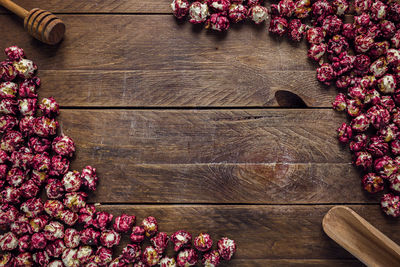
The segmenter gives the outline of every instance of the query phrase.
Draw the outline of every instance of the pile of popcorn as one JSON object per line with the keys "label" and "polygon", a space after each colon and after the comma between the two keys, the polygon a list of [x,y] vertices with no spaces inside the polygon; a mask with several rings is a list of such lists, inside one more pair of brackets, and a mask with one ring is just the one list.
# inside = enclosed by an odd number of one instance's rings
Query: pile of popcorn
{"label": "pile of popcorn", "polygon": [[173,13],[178,19],[182,19],[189,15],[189,23],[198,24],[204,23],[206,28],[218,31],[226,31],[229,27],[231,23],[238,23],[248,19],[252,21],[256,24],[261,24],[269,18],[269,12],[267,8],[263,6],[260,0],[247,0],[244,4],[244,0],[220,0],[196,1],[190,4],[187,0],[173,0],[171,6]]}
{"label": "pile of popcorn", "polygon": [[[283,0],[271,5],[270,11],[261,6],[263,0],[205,0],[189,4],[187,0],[173,0],[172,9],[175,17],[182,18],[189,14],[190,22],[195,23],[205,22],[206,26],[219,31],[228,29],[229,23],[241,21],[248,17],[258,23],[265,21],[270,13],[269,32],[279,36],[287,35],[293,42],[298,42],[305,38],[309,46],[308,57],[318,64],[317,79],[325,85],[335,84],[339,92],[333,103],[333,108],[338,111],[345,111],[351,123],[343,123],[338,130],[339,142],[348,145],[354,156],[354,165],[362,170],[362,186],[369,194],[384,191],[386,184],[390,191],[381,198],[381,209],[388,215],[395,217],[400,216],[400,108],[400,2],[393,0],[355,0],[350,4],[348,0],[319,0],[315,1],[305,0]],[[353,23],[345,23],[345,16],[348,12],[354,14]],[[254,13],[254,8],[264,11]]]}
{"label": "pile of popcorn", "polygon": [[[96,211],[95,205],[86,204],[88,193],[96,190],[98,179],[95,168],[87,166],[80,172],[68,168],[75,151],[75,145],[72,139],[65,135],[57,136],[58,123],[55,118],[59,113],[59,106],[53,98],[45,98],[38,103],[37,89],[40,85],[40,79],[35,76],[38,67],[30,60],[26,59],[24,51],[15,46],[4,49],[8,59],[0,63],[0,161],[0,229],[4,232],[0,236],[0,266],[46,266],[53,267],[64,266],[68,267],[81,266],[127,266],[132,263],[135,267],[159,265],[165,267],[196,265],[201,254],[204,266],[216,266],[223,260],[230,260],[237,249],[234,241],[225,237],[217,241],[217,250],[212,250],[213,242],[209,234],[201,233],[195,238],[192,247],[192,235],[185,231],[177,231],[169,237],[166,233],[158,231],[158,224],[154,217],[146,217],[139,226],[134,226],[137,218],[133,215],[122,214],[113,220],[113,215],[103,211]],[[130,233],[131,242],[123,250],[120,256],[113,259],[113,248],[119,245],[122,233]],[[165,252],[170,241],[177,253],[176,258],[166,257]],[[143,240],[150,239],[150,245],[142,249]]]}

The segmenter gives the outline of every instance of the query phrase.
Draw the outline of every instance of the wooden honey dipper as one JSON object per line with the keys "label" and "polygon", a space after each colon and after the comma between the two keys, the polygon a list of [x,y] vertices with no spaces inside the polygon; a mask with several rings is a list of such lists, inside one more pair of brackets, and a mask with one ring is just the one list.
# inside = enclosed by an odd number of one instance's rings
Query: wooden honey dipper
{"label": "wooden honey dipper", "polygon": [[47,44],[52,45],[59,43],[62,39],[64,35],[65,31],[65,25],[62,20],[58,19],[55,15],[47,11],[42,10],[38,8],[35,8],[28,12],[28,11],[13,2],[9,0],[0,0],[0,5],[1,5],[17,15],[24,20],[24,27],[26,31],[35,38]]}

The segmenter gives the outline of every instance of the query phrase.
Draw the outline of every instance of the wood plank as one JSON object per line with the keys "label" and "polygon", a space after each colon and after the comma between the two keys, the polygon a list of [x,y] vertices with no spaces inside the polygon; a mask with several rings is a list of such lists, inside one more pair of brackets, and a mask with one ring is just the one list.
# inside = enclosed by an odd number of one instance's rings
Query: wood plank
{"label": "wood plank", "polygon": [[[22,6],[28,10],[38,7],[42,9],[57,13],[99,13],[97,12],[106,13],[163,13],[167,14],[171,13],[170,0],[154,0],[150,1],[130,0],[120,0],[116,1],[112,0],[98,0],[76,1],[66,0],[68,1],[56,0],[49,1],[43,0],[30,1],[22,0],[15,0],[14,2]],[[0,14],[7,13],[6,10],[0,7]]]}
{"label": "wood plank", "polygon": [[268,110],[62,110],[60,120],[62,127],[62,132],[74,139],[77,146],[77,157],[72,166],[78,170],[89,164],[97,167],[101,180],[98,191],[92,201],[140,203],[142,202],[223,203],[345,203],[376,202],[376,198],[369,199],[360,188],[359,174],[350,164],[350,153],[338,145],[335,135],[335,128],[344,118],[329,110]]}
{"label": "wood plank", "polygon": [[[316,205],[310,206],[282,206],[278,205],[266,206],[262,205],[254,206],[226,206],[172,205],[156,206],[144,205],[129,206],[112,205],[99,208],[103,210],[111,211],[117,215],[123,212],[136,214],[139,223],[145,216],[155,216],[159,223],[159,229],[169,234],[180,229],[184,229],[195,235],[201,232],[208,232],[215,241],[225,235],[237,241],[238,249],[234,259],[240,260],[263,259],[273,260],[290,259],[354,259],[349,253],[340,247],[323,232],[321,222],[324,215],[332,206],[320,206]],[[396,242],[400,242],[400,227],[397,220],[389,219],[382,214],[378,205],[362,205],[358,206],[350,206],[372,224]],[[170,248],[168,252],[172,257]],[[123,243],[127,242],[125,238]]]}
{"label": "wood plank", "polygon": [[242,260],[234,259],[229,262],[221,264],[221,267],[225,266],[234,267],[232,266],[243,267],[266,267],[264,266],[273,267],[283,267],[281,266],[290,267],[294,266],[311,267],[360,267],[364,266],[362,263],[355,259],[354,260],[344,259],[339,260],[321,259],[316,260],[312,259],[308,259],[288,260],[284,259],[268,260],[261,259],[257,260],[249,259],[251,260]]}
{"label": "wood plank", "polygon": [[[42,70],[155,70],[172,71],[189,70],[194,71],[213,70],[217,76],[222,70],[238,69],[247,72],[261,72],[271,70],[314,70],[315,66],[307,59],[305,42],[295,45],[285,39],[281,40],[270,36],[267,32],[265,26],[245,25],[234,27],[226,35],[194,29],[189,23],[177,23],[173,16],[158,16],[146,15],[136,16],[114,15],[65,15],[59,16],[65,21],[67,28],[65,40],[57,47],[45,46],[30,37],[24,31],[19,20],[5,15],[0,17],[0,31],[2,35],[0,42],[0,47],[6,47],[14,44],[25,48],[29,58],[33,59]],[[219,84],[210,83],[209,86],[217,87]]]}
{"label": "wood plank", "polygon": [[[42,86],[40,90],[40,96],[54,96],[61,106],[76,107],[110,106],[115,107],[239,107],[275,107],[279,106],[275,98],[275,93],[279,90],[288,90],[300,96],[311,107],[331,107],[331,103],[337,92],[333,89],[326,90],[315,78],[315,71],[253,71],[233,68],[222,69],[217,75],[212,68],[201,70],[183,70],[171,71],[159,70],[125,71],[40,71],[39,75],[42,80]],[[210,86],[212,83],[219,86]]]}
{"label": "wood plank", "polygon": [[106,155],[116,157],[128,157],[134,160],[136,164],[147,163],[156,164],[223,163],[350,163],[350,153],[340,146],[336,138],[335,130],[341,122],[346,120],[343,114],[339,114],[332,110],[290,110],[280,109],[255,110],[231,109],[209,110],[83,110],[62,110],[60,120],[64,132],[75,139],[80,150],[84,151],[89,148],[94,157],[105,157]]}

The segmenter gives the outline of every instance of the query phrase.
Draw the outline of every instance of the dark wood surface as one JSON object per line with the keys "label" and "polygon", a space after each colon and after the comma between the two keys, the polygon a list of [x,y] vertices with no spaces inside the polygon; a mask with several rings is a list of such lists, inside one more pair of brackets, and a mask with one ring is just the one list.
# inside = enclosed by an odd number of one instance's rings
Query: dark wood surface
{"label": "dark wood surface", "polygon": [[[76,140],[77,152],[72,167],[79,170],[87,164],[97,167],[100,178],[98,189],[88,201],[101,204],[100,208],[118,214],[123,212],[134,213],[139,220],[150,215],[157,216],[161,229],[169,234],[181,228],[196,234],[201,231],[208,231],[215,240],[226,235],[236,240],[239,248],[230,266],[362,266],[359,262],[328,238],[322,231],[321,223],[323,215],[335,204],[348,204],[396,242],[400,242],[399,223],[382,215],[378,205],[379,196],[371,197],[361,191],[359,174],[351,165],[351,155],[337,143],[335,129],[347,118],[329,109],[336,90],[320,85],[315,78],[315,66],[306,59],[306,44],[294,45],[287,41],[274,38],[267,33],[264,25],[257,27],[247,24],[233,28],[225,35],[205,32],[187,23],[178,23],[170,13],[169,0],[141,1],[137,0],[39,1],[15,1],[28,9],[37,7],[54,12],[67,24],[66,38],[59,46],[52,47],[41,44],[26,33],[17,17],[0,8],[0,49],[15,44],[24,48],[28,56],[38,64],[43,85],[39,97],[54,96],[62,106],[60,119],[61,131]],[[309,109],[280,108],[274,94],[280,90],[287,90],[302,96]]]}

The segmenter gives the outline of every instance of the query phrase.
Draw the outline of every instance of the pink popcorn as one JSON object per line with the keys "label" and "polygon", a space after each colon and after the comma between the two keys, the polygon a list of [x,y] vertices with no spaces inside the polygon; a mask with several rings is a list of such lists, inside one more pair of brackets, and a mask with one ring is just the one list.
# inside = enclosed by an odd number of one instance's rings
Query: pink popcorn
{"label": "pink popcorn", "polygon": [[166,249],[169,241],[169,238],[167,234],[163,232],[160,232],[150,240],[151,244],[160,256],[161,255],[162,255]]}
{"label": "pink popcorn", "polygon": [[7,232],[1,235],[0,236],[0,249],[3,251],[11,251],[18,247],[18,238],[11,232]]}
{"label": "pink popcorn", "polygon": [[400,197],[394,195],[390,193],[384,195],[381,200],[381,207],[385,214],[389,216],[396,217],[400,216]]}
{"label": "pink popcorn", "polygon": [[64,206],[68,208],[74,212],[77,212],[82,208],[86,206],[86,202],[87,194],[83,192],[71,192],[73,193],[69,193],[65,194],[63,201]]}
{"label": "pink popcorn", "polygon": [[304,24],[298,19],[294,19],[292,20],[291,20],[288,26],[288,33],[289,37],[292,41],[299,42],[302,40],[305,35],[307,28],[308,27]]}
{"label": "pink popcorn", "polygon": [[390,21],[387,20],[383,20],[379,22],[380,30],[382,37],[386,39],[390,39],[394,35],[396,31],[396,27],[394,23]]}
{"label": "pink popcorn", "polygon": [[101,233],[100,237],[100,241],[103,246],[110,248],[119,244],[120,240],[120,234],[113,230],[105,230]]}
{"label": "pink popcorn", "polygon": [[394,93],[395,90],[397,85],[396,79],[394,75],[390,74],[387,74],[382,77],[382,78],[378,80],[378,87],[381,92],[385,94]]}
{"label": "pink popcorn", "polygon": [[69,171],[63,176],[62,181],[63,184],[66,191],[69,192],[75,192],[79,190],[82,184],[82,179],[81,181],[80,175],[78,171]]}
{"label": "pink popcorn", "polygon": [[371,137],[370,142],[367,148],[367,151],[371,153],[374,157],[380,157],[384,156],[387,152],[389,148],[387,143],[385,143],[383,139],[379,136],[373,136],[375,137]]}
{"label": "pink popcorn", "polygon": [[23,116],[34,116],[36,112],[36,109],[37,99],[33,98],[25,98],[19,100],[18,105],[19,113]]}
{"label": "pink popcorn", "polygon": [[32,77],[34,78],[24,80],[22,83],[20,83],[18,92],[20,97],[27,98],[37,98],[37,92],[36,94],[37,89],[40,85],[41,84],[41,80],[37,77]]}
{"label": "pink popcorn", "polygon": [[20,205],[20,210],[25,213],[26,216],[30,218],[35,217],[37,217],[44,209],[42,200],[38,198],[31,198],[33,199],[29,199]]}
{"label": "pink popcorn", "polygon": [[370,153],[364,151],[360,151],[355,153],[353,163],[355,166],[361,168],[359,169],[367,170],[372,166],[373,160],[373,159]]}
{"label": "pink popcorn", "polygon": [[92,225],[97,228],[101,230],[103,230],[107,228],[107,227],[111,222],[113,218],[113,215],[107,212],[103,212],[96,212],[94,217]]}
{"label": "pink popcorn", "polygon": [[371,62],[369,56],[360,54],[355,56],[354,64],[353,65],[355,73],[359,75],[363,75],[367,73],[369,70]]}
{"label": "pink popcorn", "polygon": [[384,142],[389,142],[395,139],[397,139],[398,134],[399,136],[399,131],[397,126],[393,124],[390,124],[382,128],[377,132]]}
{"label": "pink popcorn", "polygon": [[217,266],[220,264],[221,258],[219,252],[216,250],[214,250],[209,252],[205,254],[204,255],[202,261],[203,265],[206,266]]}
{"label": "pink popcorn", "polygon": [[39,117],[35,119],[33,126],[33,130],[35,134],[41,137],[46,137],[51,136],[56,134],[56,131],[59,125],[57,121],[55,119],[44,117]]}
{"label": "pink popcorn", "polygon": [[339,55],[343,52],[346,52],[349,46],[348,42],[346,40],[343,36],[339,35],[335,35],[329,40],[328,44],[327,51],[330,55]]}
{"label": "pink popcorn", "polygon": [[19,129],[22,134],[24,137],[33,135],[34,133],[33,129],[35,121],[35,118],[32,116],[28,116],[20,119],[19,124]]}
{"label": "pink popcorn", "polygon": [[[68,159],[64,158],[63,157],[59,155],[56,155],[51,158],[50,169],[49,174],[53,176],[58,176],[65,175],[67,172],[69,168],[70,163]],[[85,186],[85,180],[81,179],[84,184]],[[81,173],[81,177],[82,179],[82,175]]]}
{"label": "pink popcorn", "polygon": [[176,262],[174,258],[165,257],[161,259],[159,263],[160,265],[160,267],[177,267]]}
{"label": "pink popcorn", "polygon": [[4,181],[7,175],[8,171],[8,165],[4,164],[0,164],[0,179],[3,183],[6,181]]}
{"label": "pink popcorn", "polygon": [[78,214],[72,211],[68,210],[63,210],[62,212],[61,210],[60,218],[64,223],[70,226],[73,226],[78,220]]}
{"label": "pink popcorn", "polygon": [[[22,252],[15,257],[14,262],[15,266],[33,266],[34,263],[33,260],[32,254],[29,252]],[[6,263],[5,265],[4,262],[0,260],[0,263],[4,264],[4,265],[1,266],[8,266]],[[50,266],[53,267],[55,266]]]}
{"label": "pink popcorn", "polygon": [[372,63],[369,68],[370,72],[376,77],[378,78],[383,76],[388,70],[388,65],[386,59],[387,58],[381,57]]}
{"label": "pink popcorn", "polygon": [[31,241],[31,235],[27,234],[22,236],[18,239],[18,251],[20,252],[24,252],[32,250]]}
{"label": "pink popcorn", "polygon": [[207,3],[203,3],[199,1],[194,1],[190,6],[189,11],[189,15],[190,19],[189,22],[195,24],[197,24],[205,22],[210,14],[209,13],[209,9]]}
{"label": "pink popcorn", "polygon": [[82,171],[80,177],[82,181],[84,187],[89,190],[94,191],[96,190],[97,182],[98,182],[98,178],[96,174],[96,169],[90,166],[86,166]]}
{"label": "pink popcorn", "polygon": [[25,58],[25,53],[23,49],[18,47],[19,46],[11,46],[5,49],[5,53],[9,60],[12,61],[17,61],[21,59]]}
{"label": "pink popcorn", "polygon": [[367,136],[364,134],[359,134],[355,136],[354,136],[352,141],[350,142],[349,147],[352,152],[357,152],[365,149],[367,144]]}
{"label": "pink popcorn", "polygon": [[37,69],[37,67],[35,63],[33,63],[33,61],[26,59],[20,59],[19,61],[15,61],[14,60],[13,65],[19,77],[26,79],[32,78],[35,73]]}
{"label": "pink popcorn", "polygon": [[397,172],[398,168],[397,164],[395,164],[392,158],[388,156],[382,156],[384,157],[377,158],[374,162],[374,170],[375,170],[377,174],[379,174],[382,178],[387,179],[393,174]]}
{"label": "pink popcorn", "polygon": [[189,9],[189,4],[187,0],[173,0],[173,3],[172,1],[171,6],[173,13],[176,18],[181,19],[186,16],[187,16]]}
{"label": "pink popcorn", "polygon": [[12,62],[8,61],[2,61],[4,62],[0,62],[0,78],[1,78],[5,81],[11,81],[15,79],[18,73],[14,66],[13,66]]}
{"label": "pink popcorn", "polygon": [[398,155],[400,155],[400,140],[395,140],[391,142],[390,145],[392,153],[397,156]]}
{"label": "pink popcorn", "polygon": [[171,235],[170,239],[171,241],[174,245],[174,250],[177,251],[185,247],[191,246],[190,245],[192,238],[191,234],[190,233],[183,230],[180,230]]}
{"label": "pink popcorn", "polygon": [[221,32],[228,30],[230,25],[229,20],[223,13],[213,13],[215,14],[211,14],[210,18],[208,19],[205,27],[207,28],[205,29],[210,29]]}
{"label": "pink popcorn", "polygon": [[347,52],[342,52],[340,55],[336,56],[335,57],[332,53],[328,56],[331,57],[332,63],[332,67],[334,71],[335,77],[342,75],[343,75],[348,72],[353,68],[353,65],[355,57],[347,54]]}
{"label": "pink popcorn", "polygon": [[55,179],[50,179],[47,181],[47,185],[45,186],[46,194],[49,199],[57,199],[61,198],[64,194],[64,187],[62,183],[59,180]]}
{"label": "pink popcorn", "polygon": [[99,247],[97,251],[96,250],[97,261],[98,259],[98,264],[102,266],[106,265],[112,261],[112,250],[108,248],[104,247]]}
{"label": "pink popcorn", "polygon": [[142,255],[142,259],[143,263],[148,265],[149,266],[154,266],[158,264],[160,259],[160,255],[157,252],[152,246],[147,246],[143,251]]}
{"label": "pink popcorn", "polygon": [[298,18],[299,19],[303,19],[308,17],[311,11],[311,4],[310,0],[297,0],[299,1],[295,1],[295,5],[294,16]]}
{"label": "pink popcorn", "polygon": [[33,259],[33,260],[37,265],[42,266],[47,266],[49,264],[50,260],[50,259],[46,251],[38,251],[32,255]]}
{"label": "pink popcorn", "polygon": [[51,217],[60,218],[61,215],[64,209],[64,207],[61,201],[57,200],[47,200],[44,205],[44,209],[47,214],[51,216]]}
{"label": "pink popcorn", "polygon": [[30,223],[32,231],[36,233],[37,233],[43,230],[45,226],[48,222],[49,221],[49,217],[47,215],[43,214],[36,217],[32,218],[31,218],[29,223]]}
{"label": "pink popcorn", "polygon": [[143,220],[141,226],[144,228],[146,236],[149,237],[153,236],[157,233],[158,229],[158,224],[156,218],[150,216],[144,219]]}
{"label": "pink popcorn", "polygon": [[9,115],[4,115],[0,117],[0,133],[3,133],[14,128],[18,123],[18,121],[16,117]]}
{"label": "pink popcorn", "polygon": [[331,64],[327,63],[323,63],[318,69],[317,67],[317,78],[318,80],[326,85],[330,85],[330,84],[333,80],[335,77],[335,73],[333,68]]}
{"label": "pink popcorn", "polygon": [[334,35],[340,33],[342,25],[342,20],[335,15],[329,15],[331,16],[327,16],[323,21],[322,27],[328,35]]}
{"label": "pink popcorn", "polygon": [[9,184],[10,185],[14,187],[18,187],[24,182],[25,178],[25,174],[21,169],[15,168],[13,168],[8,171],[6,179]]}
{"label": "pink popcorn", "polygon": [[50,262],[47,266],[48,267],[64,267],[64,265],[62,261],[60,260],[54,260]]}
{"label": "pink popcorn", "polygon": [[21,148],[24,142],[23,137],[21,133],[17,131],[10,130],[3,135],[0,145],[1,149],[7,152],[12,152]]}
{"label": "pink popcorn", "polygon": [[12,164],[12,167],[17,168],[19,168],[25,171],[29,169],[31,167],[31,163],[33,159],[33,156],[30,149],[26,147],[22,147],[17,151],[13,151],[11,155],[11,159],[10,160]]}
{"label": "pink popcorn", "polygon": [[247,18],[248,11],[246,7],[244,5],[240,4],[231,4],[230,8],[229,9],[229,14],[228,16],[231,21],[235,23],[241,22]]}
{"label": "pink popcorn", "polygon": [[80,238],[82,243],[86,245],[98,246],[98,240],[100,236],[100,232],[90,227],[83,229],[80,233]]}
{"label": "pink popcorn", "polygon": [[65,267],[78,267],[80,266],[80,262],[78,259],[78,250],[74,248],[68,248],[64,250],[61,257],[63,263]]}
{"label": "pink popcorn", "polygon": [[59,105],[53,97],[48,97],[50,98],[43,98],[39,105],[39,109],[42,111],[43,115],[51,117],[59,115]]}
{"label": "pink popcorn", "polygon": [[269,12],[267,8],[259,5],[254,5],[249,9],[248,14],[249,19],[250,19],[256,24],[260,24],[267,20],[269,17]]}
{"label": "pink popcorn", "polygon": [[392,2],[388,7],[388,13],[387,15],[388,19],[394,22],[399,22],[400,20],[400,4],[396,2]]}
{"label": "pink popcorn", "polygon": [[383,41],[381,42],[375,42],[368,52],[370,56],[374,58],[378,58],[386,54],[388,49],[389,49],[390,45],[388,41]]}
{"label": "pink popcorn", "polygon": [[46,181],[48,177],[46,173],[44,172],[40,172],[36,170],[31,170],[31,180],[35,182],[36,185],[40,186]]}
{"label": "pink popcorn", "polygon": [[91,256],[94,255],[94,252],[92,247],[90,246],[80,246],[77,253],[77,258],[80,263],[81,264],[88,263],[90,259]]}
{"label": "pink popcorn", "polygon": [[374,43],[374,39],[371,37],[364,35],[357,35],[354,41],[355,50],[359,53],[365,53],[372,47]]}
{"label": "pink popcorn", "polygon": [[10,229],[15,235],[20,236],[27,234],[32,233],[32,229],[30,225],[29,220],[26,216],[22,215],[15,220],[15,221],[10,224]]}
{"label": "pink popcorn", "polygon": [[196,251],[193,249],[184,249],[178,253],[176,261],[178,266],[180,267],[193,266],[197,264],[198,258]]}
{"label": "pink popcorn", "polygon": [[235,252],[236,252],[236,246],[235,241],[227,238],[228,237],[224,237],[220,239],[217,244],[218,248],[218,252],[219,252],[221,257],[225,260],[230,260]]}
{"label": "pink popcorn", "polygon": [[47,241],[43,233],[39,232],[40,233],[34,233],[31,238],[31,245],[33,249],[43,250],[46,246],[47,245]]}
{"label": "pink popcorn", "polygon": [[10,82],[4,82],[0,83],[0,98],[15,98],[18,89],[18,85],[16,83]]}
{"label": "pink popcorn", "polygon": [[131,229],[135,222],[136,218],[133,214],[132,216],[126,214],[122,214],[122,215],[116,217],[114,222],[113,227],[115,231],[125,233],[129,231]]}
{"label": "pink popcorn", "polygon": [[75,248],[79,246],[81,240],[80,239],[80,234],[76,229],[72,228],[69,228],[65,230],[64,239],[64,243],[67,248]]}
{"label": "pink popcorn", "polygon": [[229,10],[230,2],[229,0],[208,0],[208,5],[214,12],[219,13],[226,12]]}
{"label": "pink popcorn", "polygon": [[38,195],[39,191],[39,187],[35,184],[33,180],[28,180],[23,183],[20,188],[21,196],[25,198],[32,198]]}
{"label": "pink popcorn", "polygon": [[44,228],[43,233],[45,238],[49,241],[55,241],[56,239],[60,239],[64,237],[64,226],[60,223],[56,221],[50,221]]}
{"label": "pink popcorn", "polygon": [[4,226],[8,225],[17,219],[17,217],[19,213],[17,209],[12,205],[8,204],[0,204],[0,226]]}
{"label": "pink popcorn", "polygon": [[333,0],[331,4],[332,4],[333,9],[336,15],[341,16],[342,16],[348,11],[349,7],[349,5],[348,0]]}
{"label": "pink popcorn", "polygon": [[328,46],[324,43],[319,43],[321,44],[311,44],[307,54],[309,58],[317,62],[320,62],[322,58],[325,54],[327,47]]}
{"label": "pink popcorn", "polygon": [[347,106],[346,101],[346,96],[344,94],[340,93],[336,96],[336,97],[333,103],[332,101],[332,107],[337,111],[342,111],[346,110]]}
{"label": "pink popcorn", "polygon": [[396,173],[392,175],[389,178],[390,185],[390,189],[396,193],[400,193],[400,174],[398,173]]}
{"label": "pink popcorn", "polygon": [[121,258],[122,261],[126,263],[132,263],[140,259],[141,251],[140,247],[138,245],[134,244],[128,244],[127,246],[123,248]]}
{"label": "pink popcorn", "polygon": [[67,136],[63,135],[64,136],[59,136],[54,139],[52,144],[52,148],[54,152],[62,156],[71,157],[72,157],[75,151],[75,145],[72,139]]}
{"label": "pink popcorn", "polygon": [[385,108],[379,105],[376,105],[367,110],[367,115],[370,119],[371,124],[377,129],[379,129],[383,127],[388,124],[389,124],[391,118],[390,115],[389,111]]}
{"label": "pink popcorn", "polygon": [[31,165],[33,169],[38,171],[41,172],[45,172],[47,173],[50,167],[50,158],[48,153],[46,152],[42,152],[44,153],[34,155],[33,159],[32,157]]}
{"label": "pink popcorn", "polygon": [[288,25],[288,23],[286,19],[282,17],[273,17],[270,22],[269,28],[269,32],[270,32],[279,36],[283,36],[287,31]]}
{"label": "pink popcorn", "polygon": [[86,205],[85,207],[80,209],[79,214],[79,223],[85,224],[84,225],[84,227],[87,227],[93,224],[94,216],[96,212],[95,206],[93,205]]}
{"label": "pink popcorn", "polygon": [[213,242],[209,234],[205,233],[200,233],[194,240],[194,245],[197,250],[201,252],[205,252],[211,249]]}
{"label": "pink popcorn", "polygon": [[144,241],[145,237],[145,231],[143,227],[141,226],[135,226],[134,228],[133,226],[132,234],[130,236],[131,241],[134,243],[140,243]]}
{"label": "pink popcorn", "polygon": [[355,0],[354,5],[355,10],[357,14],[360,14],[364,12],[368,12],[369,11],[372,4],[372,0]]}
{"label": "pink popcorn", "polygon": [[390,39],[392,46],[392,47],[397,49],[400,48],[400,30],[397,30],[393,37]]}
{"label": "pink popcorn", "polygon": [[5,187],[5,188],[0,194],[0,198],[1,198],[3,203],[13,204],[17,204],[20,202],[21,194],[20,190],[19,188],[9,187]]}

